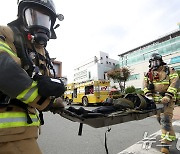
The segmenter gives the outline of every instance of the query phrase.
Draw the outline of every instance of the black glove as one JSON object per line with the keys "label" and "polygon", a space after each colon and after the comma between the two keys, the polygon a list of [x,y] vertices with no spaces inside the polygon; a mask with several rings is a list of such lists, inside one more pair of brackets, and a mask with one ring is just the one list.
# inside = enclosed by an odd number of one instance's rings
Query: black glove
{"label": "black glove", "polygon": [[39,95],[43,96],[41,97],[45,97],[54,96],[56,98],[61,96],[65,91],[65,87],[63,82],[59,79],[54,79],[47,76],[37,75],[36,75],[32,78],[39,83],[37,84],[38,88],[38,91]]}

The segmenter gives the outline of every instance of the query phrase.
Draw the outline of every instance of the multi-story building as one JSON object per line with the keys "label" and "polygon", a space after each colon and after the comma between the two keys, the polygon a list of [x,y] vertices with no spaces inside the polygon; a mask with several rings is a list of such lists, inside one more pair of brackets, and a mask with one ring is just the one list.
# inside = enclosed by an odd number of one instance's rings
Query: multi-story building
{"label": "multi-story building", "polygon": [[118,55],[119,57],[119,63],[120,67],[124,66],[128,66],[131,71],[132,71],[131,75],[129,79],[126,83],[126,87],[129,86],[134,86],[137,88],[143,88],[143,81],[144,75],[148,70],[150,56],[154,53],[158,53],[162,55],[163,56],[163,60],[167,63],[168,66],[173,67],[177,70],[180,70],[180,27],[179,29],[165,35],[155,40],[149,42],[134,49],[128,51],[122,54]]}
{"label": "multi-story building", "polygon": [[62,76],[62,62],[54,60],[56,59],[54,58],[53,57],[52,62],[53,66],[55,71],[56,77],[61,78]]}
{"label": "multi-story building", "polygon": [[88,60],[87,60],[83,63],[77,66],[74,70],[74,81],[75,83],[84,81],[93,80],[100,80],[107,79],[106,73],[111,69],[115,68],[118,63],[119,63],[118,60],[111,59],[107,53],[100,51],[97,55],[93,57]]}
{"label": "multi-story building", "polygon": [[[51,59],[55,73],[56,77],[61,79],[66,86],[67,82],[67,77],[66,76],[62,76],[62,62],[60,61],[54,60],[57,58],[51,58]],[[53,74],[54,73],[51,69],[51,73]]]}

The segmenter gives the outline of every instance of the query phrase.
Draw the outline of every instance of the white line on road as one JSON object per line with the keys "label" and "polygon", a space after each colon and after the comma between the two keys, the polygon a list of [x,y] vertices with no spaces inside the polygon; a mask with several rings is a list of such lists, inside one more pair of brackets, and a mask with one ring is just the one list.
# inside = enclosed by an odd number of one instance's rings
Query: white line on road
{"label": "white line on road", "polygon": [[[161,131],[160,130],[158,131],[153,134],[149,136],[147,136],[148,134],[148,132],[146,132],[145,131],[144,136],[142,140],[138,142],[126,149],[118,153],[119,154],[163,154],[157,149],[159,148],[157,148],[152,147],[152,144],[156,142],[157,142],[157,136],[160,136],[161,135]],[[176,132],[176,137],[178,140],[174,148],[176,148],[176,151],[179,151],[178,154],[180,151],[180,136],[179,132]],[[173,126],[176,126],[180,127],[180,120],[178,120],[173,122]],[[157,143],[156,147],[160,147],[162,145],[158,144]]]}

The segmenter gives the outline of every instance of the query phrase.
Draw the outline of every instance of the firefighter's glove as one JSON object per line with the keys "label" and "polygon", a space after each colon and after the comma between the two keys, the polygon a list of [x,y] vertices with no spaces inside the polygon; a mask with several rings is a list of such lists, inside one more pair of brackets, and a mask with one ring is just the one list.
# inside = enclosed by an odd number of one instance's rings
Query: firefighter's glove
{"label": "firefighter's glove", "polygon": [[166,104],[170,102],[171,98],[168,96],[164,96],[161,101],[162,104]]}
{"label": "firefighter's glove", "polygon": [[47,97],[51,96],[57,98],[61,96],[65,91],[65,87],[63,83],[60,79],[54,79],[47,76],[37,75],[36,75],[32,78],[39,83],[37,84],[38,88],[38,92],[40,96],[41,95],[43,97]]}
{"label": "firefighter's glove", "polygon": [[61,113],[64,109],[65,106],[64,106],[62,98],[58,97],[60,98],[56,98],[53,103],[49,109],[51,112],[55,114],[56,113]]}

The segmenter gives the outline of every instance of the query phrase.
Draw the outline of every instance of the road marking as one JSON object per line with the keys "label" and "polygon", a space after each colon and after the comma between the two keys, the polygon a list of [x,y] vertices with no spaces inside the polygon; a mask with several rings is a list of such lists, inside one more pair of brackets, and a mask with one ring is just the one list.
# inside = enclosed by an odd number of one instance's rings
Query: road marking
{"label": "road marking", "polygon": [[[126,149],[118,153],[119,154],[163,154],[160,151],[161,146],[160,142],[160,138],[161,132],[160,130],[156,132],[148,136],[147,137],[148,133],[149,132],[145,132],[142,140],[138,142]],[[177,141],[173,142],[173,143],[170,148],[173,152],[173,154],[179,154],[180,152],[180,135],[179,130],[180,124],[180,120],[178,120],[173,122],[173,128],[178,127],[176,131],[176,128],[175,130]]]}

